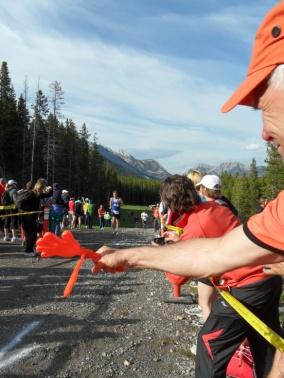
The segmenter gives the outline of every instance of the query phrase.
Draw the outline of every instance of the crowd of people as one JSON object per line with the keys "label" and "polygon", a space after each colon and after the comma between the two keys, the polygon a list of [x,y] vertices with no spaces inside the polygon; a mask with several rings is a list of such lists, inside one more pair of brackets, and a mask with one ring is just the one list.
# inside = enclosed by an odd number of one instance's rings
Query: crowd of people
{"label": "crowd of people", "polygon": [[113,234],[118,232],[120,212],[120,207],[123,203],[122,199],[118,197],[118,193],[114,190],[107,211],[102,203],[97,207],[92,199],[85,197],[75,197],[70,194],[68,190],[62,188],[58,183],[48,186],[47,181],[43,178],[38,179],[35,184],[30,181],[26,184],[24,188],[19,188],[17,182],[13,179],[7,180],[0,177],[0,230],[3,234],[3,241],[11,243],[16,242],[19,238],[19,231],[22,230],[22,242],[25,250],[25,254],[29,256],[36,256],[35,244],[38,237],[42,235],[44,222],[44,208],[48,214],[47,227],[44,231],[49,231],[59,236],[64,228],[75,229],[85,228],[92,229],[97,223],[102,231],[106,227],[113,227]]}

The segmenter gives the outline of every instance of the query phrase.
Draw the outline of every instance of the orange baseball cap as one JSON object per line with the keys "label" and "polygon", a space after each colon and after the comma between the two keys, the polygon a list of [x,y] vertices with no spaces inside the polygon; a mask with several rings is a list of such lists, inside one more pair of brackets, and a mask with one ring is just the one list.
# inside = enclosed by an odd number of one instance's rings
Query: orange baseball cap
{"label": "orange baseball cap", "polygon": [[257,86],[266,79],[279,64],[284,64],[284,1],[280,1],[265,17],[256,33],[252,55],[248,71],[246,78],[224,105],[221,109],[222,112],[226,113],[238,105],[254,106],[255,104],[253,93]]}

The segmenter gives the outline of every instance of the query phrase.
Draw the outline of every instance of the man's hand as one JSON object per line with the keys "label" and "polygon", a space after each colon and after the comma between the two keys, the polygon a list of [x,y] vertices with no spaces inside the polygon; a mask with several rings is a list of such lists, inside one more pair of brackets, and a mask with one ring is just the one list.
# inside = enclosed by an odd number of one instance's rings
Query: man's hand
{"label": "man's hand", "polygon": [[279,275],[284,276],[284,262],[279,262],[281,263],[269,264],[268,264],[263,267],[264,274],[265,273],[268,275]]}
{"label": "man's hand", "polygon": [[95,274],[104,271],[109,273],[124,272],[128,270],[130,266],[127,261],[124,255],[123,251],[112,249],[106,246],[102,246],[97,252],[98,253],[102,255],[102,256],[98,262],[96,263],[94,268],[92,268],[92,272]]}

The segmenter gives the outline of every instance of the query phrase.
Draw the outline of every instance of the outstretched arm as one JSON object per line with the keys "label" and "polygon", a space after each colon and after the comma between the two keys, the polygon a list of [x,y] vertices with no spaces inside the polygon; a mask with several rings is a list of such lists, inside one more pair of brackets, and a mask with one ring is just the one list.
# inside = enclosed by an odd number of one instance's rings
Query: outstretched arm
{"label": "outstretched arm", "polygon": [[251,242],[244,233],[241,225],[220,238],[200,239],[193,239],[172,244],[161,247],[148,247],[133,248],[121,250],[112,250],[104,247],[99,250],[103,255],[98,264],[96,270],[107,268],[108,271],[114,271],[117,267],[126,269],[132,266],[140,266],[152,269],[166,271],[175,274],[189,276],[199,278],[216,275],[241,267],[241,266],[266,264],[284,261],[284,257],[262,248]]}

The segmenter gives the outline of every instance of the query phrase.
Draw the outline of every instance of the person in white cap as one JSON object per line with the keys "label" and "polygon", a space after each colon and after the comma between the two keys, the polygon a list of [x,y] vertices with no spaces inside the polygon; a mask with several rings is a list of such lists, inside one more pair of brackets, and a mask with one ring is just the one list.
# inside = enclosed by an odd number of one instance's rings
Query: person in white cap
{"label": "person in white cap", "polygon": [[214,200],[215,201],[221,205],[227,207],[232,211],[234,215],[238,217],[238,212],[237,210],[228,198],[221,194],[221,179],[216,175],[208,175],[210,174],[203,176],[203,178],[195,185],[201,196],[205,201],[210,201]]}
{"label": "person in white cap", "polygon": [[[104,255],[95,269],[105,269],[113,272],[117,267],[126,269],[131,266],[141,266],[170,272],[186,276],[205,277],[216,275],[245,265],[258,264],[266,265],[284,261],[284,191],[281,191],[275,199],[268,204],[262,212],[251,217],[245,224],[238,227],[224,236],[213,239],[198,239],[186,241],[163,247],[147,247],[113,250],[105,246],[99,251]],[[273,142],[277,148],[278,153],[284,158],[284,21],[284,1],[279,1],[266,16],[257,31],[251,60],[246,78],[235,92],[222,108],[222,112],[227,112],[239,105],[249,106],[261,111],[263,124],[262,137],[266,142]],[[281,366],[275,362],[276,369],[270,377],[284,377],[284,362]],[[274,267],[270,265],[265,269],[273,271]]]}

